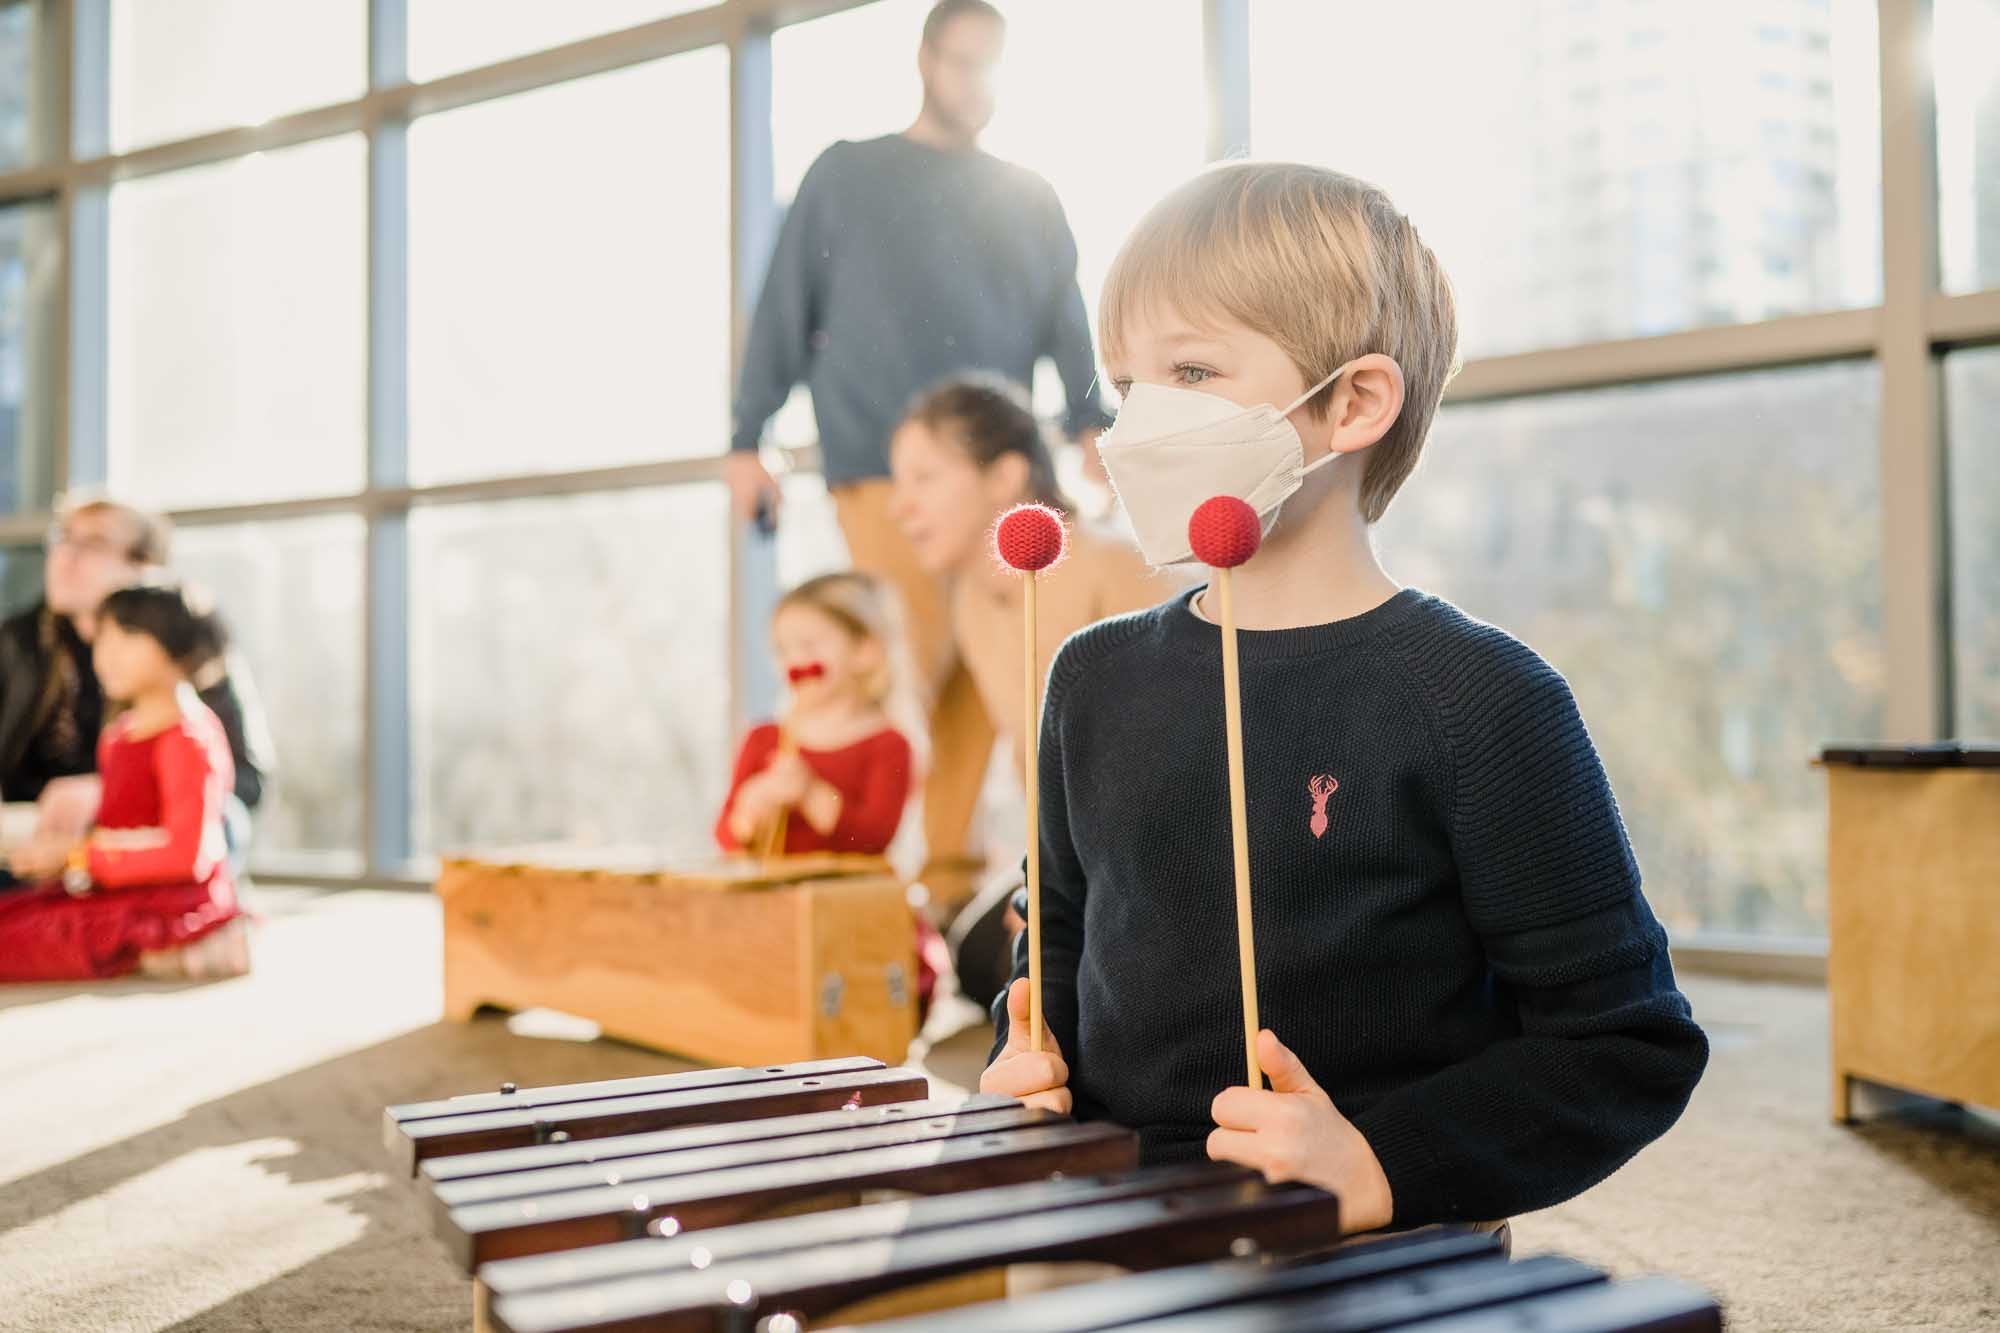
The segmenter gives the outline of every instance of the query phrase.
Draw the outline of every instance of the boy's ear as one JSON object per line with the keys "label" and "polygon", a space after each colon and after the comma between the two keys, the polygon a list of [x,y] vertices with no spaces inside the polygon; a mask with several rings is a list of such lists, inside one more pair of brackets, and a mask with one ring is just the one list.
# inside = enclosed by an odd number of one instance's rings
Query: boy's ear
{"label": "boy's ear", "polygon": [[1387,355],[1374,353],[1358,358],[1336,386],[1324,424],[1330,428],[1330,452],[1355,453],[1378,442],[1398,420],[1405,401],[1405,381],[1400,365]]}

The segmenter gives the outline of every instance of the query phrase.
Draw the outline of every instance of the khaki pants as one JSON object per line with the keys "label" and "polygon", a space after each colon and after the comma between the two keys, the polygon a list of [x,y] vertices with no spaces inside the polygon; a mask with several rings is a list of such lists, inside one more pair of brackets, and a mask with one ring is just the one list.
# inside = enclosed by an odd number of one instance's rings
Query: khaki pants
{"label": "khaki pants", "polygon": [[953,644],[946,586],[925,571],[890,513],[891,483],[885,479],[872,479],[837,486],[830,491],[854,568],[888,582],[900,601],[909,655],[929,711],[931,760],[923,794],[926,855],[933,862],[966,854],[971,826],[996,734]]}

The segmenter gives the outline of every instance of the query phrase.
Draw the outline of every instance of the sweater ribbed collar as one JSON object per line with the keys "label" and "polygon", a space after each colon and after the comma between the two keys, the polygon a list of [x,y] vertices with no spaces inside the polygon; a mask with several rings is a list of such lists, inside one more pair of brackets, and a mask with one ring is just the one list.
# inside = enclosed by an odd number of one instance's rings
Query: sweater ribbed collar
{"label": "sweater ribbed collar", "polygon": [[[1432,599],[1416,588],[1404,588],[1376,607],[1363,613],[1324,624],[1277,630],[1238,630],[1238,656],[1244,661],[1261,661],[1307,658],[1353,646],[1410,620]],[[1221,628],[1193,611],[1193,600],[1205,590],[1205,585],[1182,594],[1166,606],[1163,619],[1167,641],[1178,651],[1219,659]]]}

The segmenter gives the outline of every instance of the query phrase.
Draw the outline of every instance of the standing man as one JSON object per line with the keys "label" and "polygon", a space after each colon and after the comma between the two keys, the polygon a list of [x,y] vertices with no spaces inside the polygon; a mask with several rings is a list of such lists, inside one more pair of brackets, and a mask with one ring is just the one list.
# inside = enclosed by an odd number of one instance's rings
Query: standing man
{"label": "standing man", "polygon": [[1076,244],[1055,193],[1039,176],[980,151],[977,141],[994,112],[993,78],[1005,37],[1005,20],[986,0],[939,0],[925,20],[918,56],[924,103],[916,122],[898,135],[831,145],[809,169],[785,220],[751,325],[738,392],[727,476],[739,520],[777,511],[778,489],[756,454],[764,428],[798,381],[810,386],[826,478],[854,567],[889,580],[903,600],[912,657],[931,690],[932,769],[925,791],[925,829],[931,858],[961,853],[994,740],[994,730],[952,648],[944,588],[923,570],[890,514],[887,441],[917,395],[954,373],[984,369],[1029,386],[1039,357],[1053,358],[1067,392],[1067,430],[1087,443],[1108,421],[1094,391],[1094,355],[1076,269]]}

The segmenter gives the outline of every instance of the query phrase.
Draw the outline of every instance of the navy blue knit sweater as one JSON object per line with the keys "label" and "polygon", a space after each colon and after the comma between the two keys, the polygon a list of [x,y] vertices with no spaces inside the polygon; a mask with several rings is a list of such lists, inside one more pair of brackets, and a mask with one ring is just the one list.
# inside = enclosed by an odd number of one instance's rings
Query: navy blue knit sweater
{"label": "navy blue knit sweater", "polygon": [[[1260,1013],[1374,1147],[1395,1196],[1395,1225],[1498,1219],[1565,1200],[1605,1177],[1676,1121],[1706,1063],[1707,1044],[1673,978],[1664,933],[1641,894],[1639,872],[1603,769],[1563,678],[1524,644],[1439,599],[1407,589],[1371,612],[1324,626],[1240,634],[1242,704]],[[1083,630],[1062,647],[1049,674],[1040,759],[1045,1015],[1068,1061],[1078,1115],[1136,1126],[1148,1162],[1203,1156],[1213,1095],[1244,1077],[1218,629],[1189,610],[1189,596]],[[1024,937],[1014,973],[1027,974]],[[1004,1044],[1005,996],[995,1006]]]}

